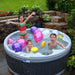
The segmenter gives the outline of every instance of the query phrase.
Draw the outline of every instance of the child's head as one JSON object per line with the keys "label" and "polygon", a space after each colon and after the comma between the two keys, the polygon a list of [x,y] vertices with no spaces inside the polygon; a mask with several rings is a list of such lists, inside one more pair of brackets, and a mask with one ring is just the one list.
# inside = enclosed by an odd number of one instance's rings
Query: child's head
{"label": "child's head", "polygon": [[23,15],[19,15],[18,18],[19,21],[22,22],[24,21],[24,16]]}
{"label": "child's head", "polygon": [[27,47],[30,48],[33,46],[32,43],[32,41],[31,40],[27,40]]}
{"label": "child's head", "polygon": [[57,35],[53,33],[51,34],[50,35],[50,40],[52,41],[56,41]]}

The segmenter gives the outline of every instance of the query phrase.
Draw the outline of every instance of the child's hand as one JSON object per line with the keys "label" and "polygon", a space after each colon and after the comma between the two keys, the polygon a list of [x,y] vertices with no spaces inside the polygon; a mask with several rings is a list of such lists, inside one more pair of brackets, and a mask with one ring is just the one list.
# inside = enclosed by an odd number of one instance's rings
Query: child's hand
{"label": "child's hand", "polygon": [[32,12],[32,15],[35,15],[36,13],[37,12]]}
{"label": "child's hand", "polygon": [[65,47],[63,48],[67,50],[67,48]]}
{"label": "child's hand", "polygon": [[7,21],[6,24],[10,24],[10,21]]}

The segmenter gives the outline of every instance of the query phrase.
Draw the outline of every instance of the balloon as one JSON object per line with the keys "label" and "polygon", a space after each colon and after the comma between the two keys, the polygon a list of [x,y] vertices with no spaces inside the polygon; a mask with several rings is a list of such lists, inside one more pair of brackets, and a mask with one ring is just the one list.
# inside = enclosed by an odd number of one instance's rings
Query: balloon
{"label": "balloon", "polygon": [[18,42],[22,44],[22,48],[24,48],[26,45],[27,41],[24,39],[19,39],[15,42]]}
{"label": "balloon", "polygon": [[31,31],[33,35],[35,31],[35,30],[39,29],[38,28],[34,26],[32,28],[31,26]]}
{"label": "balloon", "polygon": [[36,32],[42,32],[39,30],[35,30],[34,34],[38,33]]}
{"label": "balloon", "polygon": [[31,52],[37,52],[38,50],[38,48],[36,47],[32,47],[31,50]]}
{"label": "balloon", "polygon": [[13,50],[17,52],[22,51],[22,45],[20,43],[16,42],[12,44],[12,50]]}
{"label": "balloon", "polygon": [[34,39],[37,43],[41,41],[43,39],[43,35],[41,31],[40,30],[36,30],[34,33]]}
{"label": "balloon", "polygon": [[43,34],[43,38],[45,39],[49,38],[50,34],[49,30],[46,30],[42,32]]}
{"label": "balloon", "polygon": [[44,40],[41,44],[42,49],[45,45],[45,41]]}
{"label": "balloon", "polygon": [[8,44],[13,44],[15,42],[11,39],[8,39]]}

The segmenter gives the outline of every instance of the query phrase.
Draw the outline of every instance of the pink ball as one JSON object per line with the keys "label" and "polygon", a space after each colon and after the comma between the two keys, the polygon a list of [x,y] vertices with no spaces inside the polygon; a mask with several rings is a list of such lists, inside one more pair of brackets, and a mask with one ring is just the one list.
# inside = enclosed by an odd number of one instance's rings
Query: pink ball
{"label": "pink ball", "polygon": [[24,39],[19,39],[15,42],[19,42],[22,46],[23,49],[26,45],[27,41]]}
{"label": "pink ball", "polygon": [[41,31],[40,30],[36,30],[34,33],[34,39],[37,43],[41,41],[43,39],[43,35]]}
{"label": "pink ball", "polygon": [[42,32],[39,30],[35,30],[34,34],[38,33],[36,32]]}
{"label": "pink ball", "polygon": [[11,39],[8,39],[8,44],[13,44],[15,42]]}

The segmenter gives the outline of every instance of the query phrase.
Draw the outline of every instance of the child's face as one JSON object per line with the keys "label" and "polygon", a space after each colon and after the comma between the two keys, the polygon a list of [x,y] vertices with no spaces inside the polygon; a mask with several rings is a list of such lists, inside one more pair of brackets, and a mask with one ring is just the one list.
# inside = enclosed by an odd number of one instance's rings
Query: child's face
{"label": "child's face", "polygon": [[33,46],[32,43],[33,42],[28,42],[27,47],[30,48]]}
{"label": "child's face", "polygon": [[23,22],[24,18],[23,16],[20,16],[19,21],[22,22]]}
{"label": "child's face", "polygon": [[56,41],[56,36],[55,35],[51,35],[50,38],[51,41]]}

